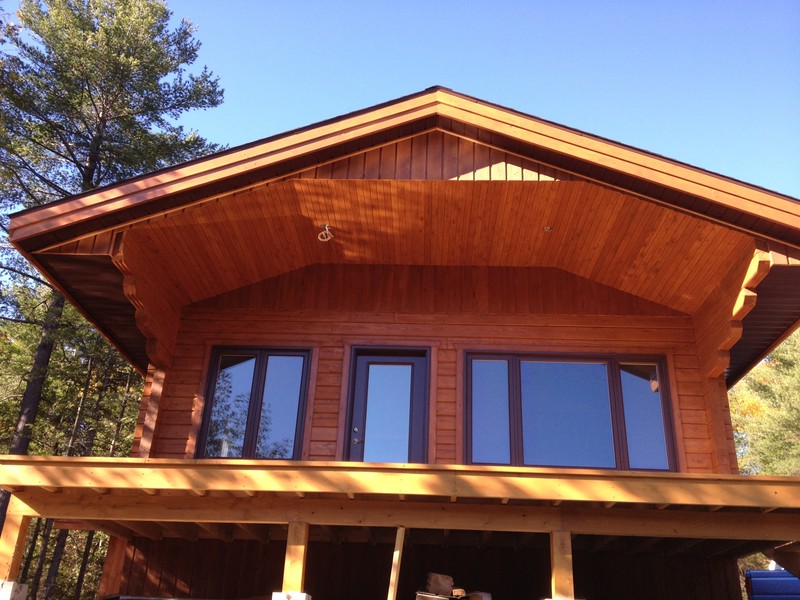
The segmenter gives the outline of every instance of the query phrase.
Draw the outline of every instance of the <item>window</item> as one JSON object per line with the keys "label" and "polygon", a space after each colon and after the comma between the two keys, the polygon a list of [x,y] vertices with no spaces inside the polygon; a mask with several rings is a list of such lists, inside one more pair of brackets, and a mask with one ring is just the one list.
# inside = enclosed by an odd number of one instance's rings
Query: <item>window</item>
{"label": "window", "polygon": [[218,348],[213,352],[198,454],[201,458],[220,458],[299,459],[300,455],[310,353],[306,351],[254,348]]}
{"label": "window", "polygon": [[346,447],[346,459],[355,461],[404,463],[421,463],[426,461],[427,451],[427,421],[428,355],[426,350],[361,348],[354,351],[348,423],[349,443]]}
{"label": "window", "polygon": [[558,357],[514,355],[471,354],[467,358],[468,395],[467,422],[467,450],[469,462],[476,464],[491,464],[665,470],[674,469],[672,445],[661,360],[619,359],[615,357]]}

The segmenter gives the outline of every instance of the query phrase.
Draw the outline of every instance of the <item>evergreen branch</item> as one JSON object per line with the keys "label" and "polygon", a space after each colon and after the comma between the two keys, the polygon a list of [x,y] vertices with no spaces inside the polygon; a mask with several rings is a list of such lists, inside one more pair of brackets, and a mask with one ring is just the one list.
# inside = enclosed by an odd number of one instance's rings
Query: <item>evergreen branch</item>
{"label": "evergreen branch", "polygon": [[42,326],[44,322],[40,321],[33,321],[25,319],[19,319],[11,317],[7,317],[0,314],[0,320],[17,323],[29,325]]}
{"label": "evergreen branch", "polygon": [[61,196],[68,196],[72,195],[70,192],[64,189],[53,181],[46,177],[23,157],[12,149],[7,151],[19,160],[19,166],[33,175],[33,177],[52,189],[57,191]]}
{"label": "evergreen branch", "polygon": [[64,147],[69,153],[69,155],[65,154],[58,149],[38,139],[34,136],[21,132],[17,132],[17,135],[21,138],[38,147],[70,163],[79,164],[77,157],[71,152],[70,144],[63,136],[60,131],[54,128],[53,132],[57,136]]}
{"label": "evergreen branch", "polygon": [[26,277],[34,281],[51,289],[56,289],[50,283],[38,277],[15,268],[4,265],[0,265],[0,269],[15,273],[21,276]]}

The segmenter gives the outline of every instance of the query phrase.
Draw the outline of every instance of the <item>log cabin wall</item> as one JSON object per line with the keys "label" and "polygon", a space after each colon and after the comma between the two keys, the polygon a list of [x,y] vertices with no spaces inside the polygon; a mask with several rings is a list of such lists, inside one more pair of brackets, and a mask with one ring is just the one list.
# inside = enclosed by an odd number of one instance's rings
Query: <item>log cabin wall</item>
{"label": "log cabin wall", "polygon": [[340,460],[350,354],[353,345],[431,347],[431,373],[429,462],[443,464],[464,463],[463,437],[464,351],[473,350],[533,351],[553,353],[619,353],[667,356],[679,471],[712,473],[717,465],[714,454],[731,450],[716,447],[709,421],[708,388],[699,366],[693,319],[671,309],[553,268],[442,267],[317,265],[302,269],[195,304],[183,310],[173,366],[166,376],[151,453],[153,457],[192,457],[201,418],[207,366],[213,345],[288,346],[313,349],[311,380],[307,410],[303,458],[310,460]]}

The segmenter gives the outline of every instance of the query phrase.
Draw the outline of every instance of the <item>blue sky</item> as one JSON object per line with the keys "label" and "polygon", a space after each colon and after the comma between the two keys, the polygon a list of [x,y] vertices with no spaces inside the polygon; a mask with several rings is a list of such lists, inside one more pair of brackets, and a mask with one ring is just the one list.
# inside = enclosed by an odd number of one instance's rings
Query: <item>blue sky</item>
{"label": "blue sky", "polygon": [[175,18],[188,17],[197,27],[202,46],[199,60],[219,76],[227,94],[224,106],[186,118],[184,122],[212,140],[234,146],[329,118],[438,85],[800,198],[800,0],[676,0],[448,1],[351,1],[169,0]]}
{"label": "blue sky", "polygon": [[186,17],[196,24],[202,45],[199,61],[219,75],[227,96],[223,106],[185,118],[184,123],[213,141],[235,146],[438,85],[800,198],[800,0],[675,0],[449,1],[350,1],[168,0],[175,18]]}

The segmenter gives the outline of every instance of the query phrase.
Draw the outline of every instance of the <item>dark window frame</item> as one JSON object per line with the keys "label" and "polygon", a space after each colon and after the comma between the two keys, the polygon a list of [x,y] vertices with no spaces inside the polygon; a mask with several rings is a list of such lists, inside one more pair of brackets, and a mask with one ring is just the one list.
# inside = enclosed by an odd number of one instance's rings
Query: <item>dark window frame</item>
{"label": "dark window frame", "polygon": [[[206,385],[202,421],[198,436],[195,457],[219,460],[240,459],[269,461],[274,460],[300,460],[302,455],[312,353],[311,349],[303,348],[256,346],[212,346]],[[279,459],[264,457],[255,457],[258,431],[263,403],[263,394],[267,373],[268,360],[270,356],[298,356],[303,358],[303,363],[292,453],[291,458]],[[241,457],[207,457],[205,454],[212,414],[215,393],[221,357],[230,355],[255,356],[255,364],[248,408],[248,412]]]}
{"label": "dark window frame", "polygon": [[[513,466],[543,466],[557,468],[596,468],[606,470],[675,472],[677,468],[675,437],[670,389],[668,383],[666,358],[662,356],[612,353],[604,354],[586,354],[578,353],[560,354],[516,352],[468,351],[465,355],[465,400],[464,421],[465,429],[464,458],[466,464],[485,465],[496,465],[505,463],[476,462],[472,460],[472,360],[506,360],[508,365],[509,425],[510,461],[506,464]],[[606,363],[612,436],[615,460],[615,467],[582,467],[574,465],[544,465],[526,464],[524,460],[520,364],[524,361],[591,363]],[[620,365],[630,363],[654,364],[657,370],[666,458],[668,465],[667,469],[647,468],[631,468],[629,456]]]}
{"label": "dark window frame", "polygon": [[357,406],[361,398],[365,399],[367,383],[365,369],[360,367],[367,366],[373,358],[375,363],[388,364],[405,364],[403,359],[417,359],[424,368],[414,374],[412,381],[412,394],[410,410],[409,453],[408,464],[427,464],[429,451],[428,447],[431,369],[431,351],[428,347],[380,346],[352,346],[350,354],[350,365],[343,460],[362,463],[364,447],[363,438],[368,432],[361,430],[360,448],[354,451],[352,441],[353,436],[354,418],[360,418],[359,411],[366,408]]}

